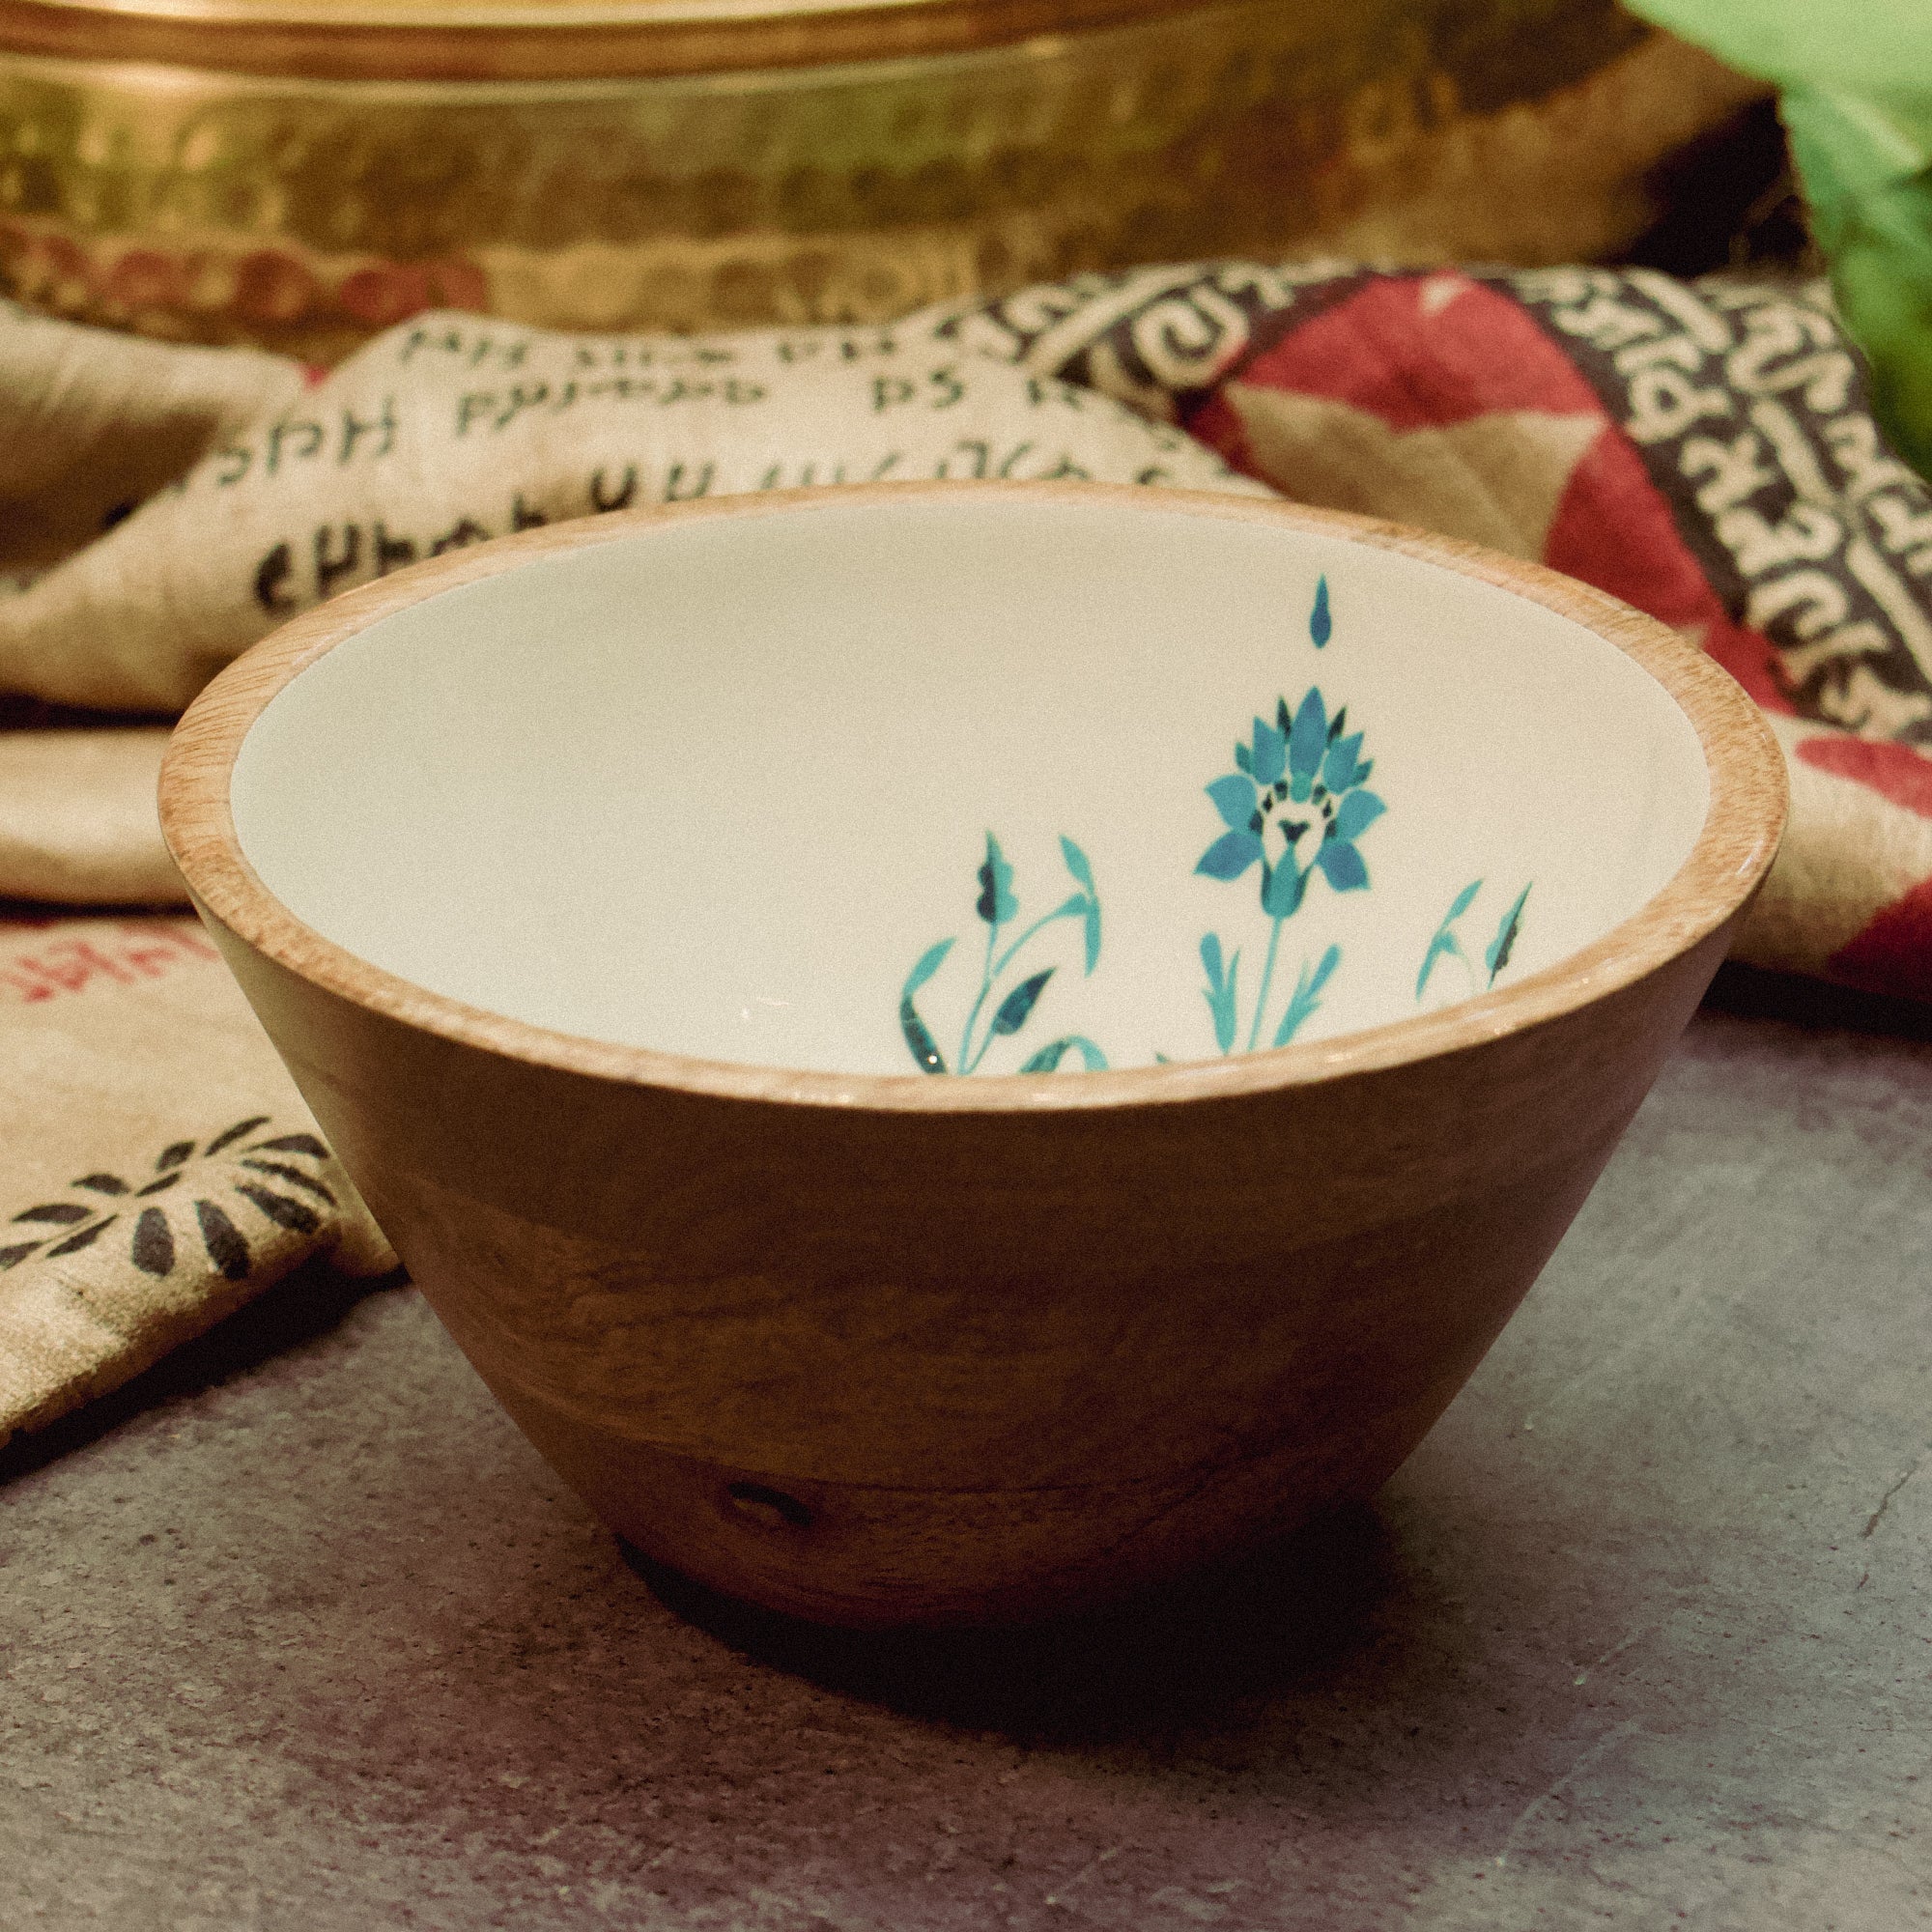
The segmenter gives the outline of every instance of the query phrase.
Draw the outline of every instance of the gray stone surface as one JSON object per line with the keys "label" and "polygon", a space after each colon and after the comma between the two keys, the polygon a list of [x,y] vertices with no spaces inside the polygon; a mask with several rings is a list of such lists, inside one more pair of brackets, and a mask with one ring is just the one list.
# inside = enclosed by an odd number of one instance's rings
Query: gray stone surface
{"label": "gray stone surface", "polygon": [[412,1292],[303,1281],[71,1424],[0,1456],[0,1926],[157,1928],[1532,1928],[1611,1925],[1858,1932],[1932,1923],[1932,1044],[1779,1018],[1781,993],[1737,977],[1696,1024],[1539,1288],[1449,1415],[1377,1503],[1236,1571],[1072,1631],[947,1642],[838,1638],[758,1621],[642,1579],[510,1429]]}

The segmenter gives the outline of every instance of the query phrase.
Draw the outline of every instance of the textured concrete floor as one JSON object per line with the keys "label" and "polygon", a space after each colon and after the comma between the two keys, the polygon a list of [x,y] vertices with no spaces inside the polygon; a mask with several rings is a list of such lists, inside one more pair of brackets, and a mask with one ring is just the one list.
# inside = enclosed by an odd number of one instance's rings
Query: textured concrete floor
{"label": "textured concrete floor", "polygon": [[1376,1505],[1229,1575],[1086,1627],[1016,1639],[880,1643],[759,1623],[640,1577],[513,1434],[412,1292],[299,1283],[88,1414],[0,1456],[0,1926],[156,1928],[1511,1928],[1615,1925],[1849,1932],[1932,1923],[1932,1045],[1777,1018],[1782,991],[1738,978],[1690,1034],[1544,1280],[1463,1398]]}

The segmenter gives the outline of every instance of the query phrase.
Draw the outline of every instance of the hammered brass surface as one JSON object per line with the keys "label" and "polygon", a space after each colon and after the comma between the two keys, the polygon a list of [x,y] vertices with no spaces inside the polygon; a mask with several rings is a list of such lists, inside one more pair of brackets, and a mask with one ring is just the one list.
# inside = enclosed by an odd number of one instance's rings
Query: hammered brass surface
{"label": "hammered brass surface", "polygon": [[1178,0],[0,0],[0,47],[28,52],[270,75],[343,79],[575,79],[731,71],[910,57],[1011,43],[1174,13]]}
{"label": "hammered brass surface", "polygon": [[[1651,140],[1688,137],[1746,98],[1750,86],[1675,43],[1645,36],[1605,0],[1493,0],[1480,9],[1401,0],[1236,0],[1107,27],[930,57],[599,81],[390,82],[294,79],[0,52],[0,288],[41,310],[178,339],[254,342],[329,362],[374,331],[427,306],[455,305],[562,327],[683,329],[774,323],[885,321],[935,300],[1128,263],[1211,253],[1293,254],[1360,226],[1379,195],[1428,196],[1460,130],[1559,92],[1597,93],[1606,140],[1628,120],[1615,74],[1643,67],[1662,105]],[[1610,244],[1642,212],[1627,206],[1569,212],[1529,194],[1466,183],[1439,236],[1441,251],[1538,258]]]}

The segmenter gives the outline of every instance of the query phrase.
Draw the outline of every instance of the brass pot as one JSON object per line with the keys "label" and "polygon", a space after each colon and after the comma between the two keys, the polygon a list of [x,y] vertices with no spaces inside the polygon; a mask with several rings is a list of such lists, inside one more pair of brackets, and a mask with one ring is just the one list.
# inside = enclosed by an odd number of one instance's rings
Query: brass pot
{"label": "brass pot", "polygon": [[1535,261],[1597,254],[1630,238],[1653,211],[1642,178],[1659,156],[1734,110],[1751,85],[1596,0],[882,0],[853,7],[817,0],[0,0],[0,286],[38,309],[178,339],[258,343],[326,361],[421,307],[451,304],[556,327],[662,328],[889,319],[933,300],[1133,262],[1214,254],[1288,255],[1329,247],[1406,260],[1458,254]]}

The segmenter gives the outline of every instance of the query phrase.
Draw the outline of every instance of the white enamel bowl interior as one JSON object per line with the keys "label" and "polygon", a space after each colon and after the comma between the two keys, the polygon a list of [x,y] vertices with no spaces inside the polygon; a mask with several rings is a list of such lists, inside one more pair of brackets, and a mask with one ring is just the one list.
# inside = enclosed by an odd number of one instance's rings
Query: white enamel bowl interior
{"label": "white enamel bowl interior", "polygon": [[[730,1062],[836,1072],[917,1074],[918,1054],[990,1075],[1038,1060],[1130,1066],[1331,1036],[1406,1016],[1554,964],[1638,910],[1687,858],[1707,814],[1707,768],[1690,724],[1652,676],[1578,623],[1471,577],[1344,538],[1143,502],[1008,500],[822,500],[749,516],[682,519],[504,570],[380,619],[299,672],[250,728],[232,776],[239,842],[267,888],[317,932],[383,970],[482,1009],[579,1036]],[[1236,745],[1269,779],[1282,702],[1297,718],[1314,689],[1324,724],[1348,709],[1311,782],[1312,710],[1277,781],[1307,797],[1257,799],[1262,857],[1229,879],[1198,869],[1220,840],[1223,872],[1250,852]],[[1322,859],[1321,777],[1330,811],[1346,810],[1355,856]],[[1009,871],[986,891],[989,833]],[[1322,580],[1329,625],[1311,622]]]}

